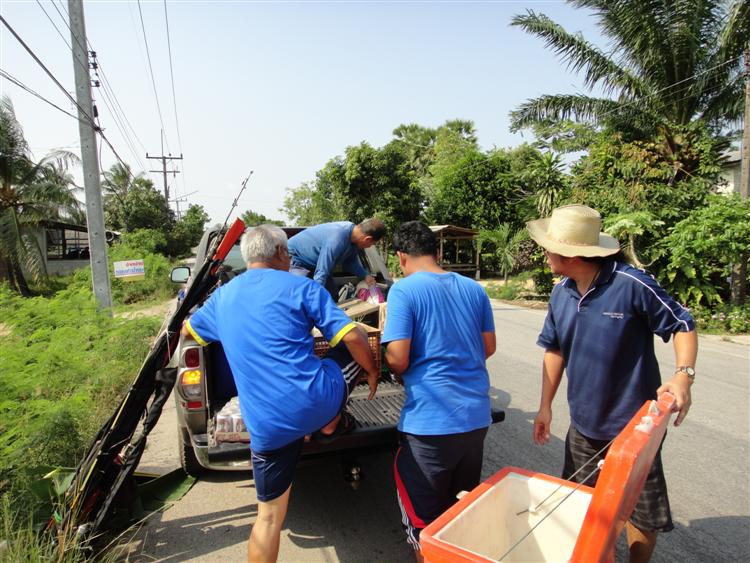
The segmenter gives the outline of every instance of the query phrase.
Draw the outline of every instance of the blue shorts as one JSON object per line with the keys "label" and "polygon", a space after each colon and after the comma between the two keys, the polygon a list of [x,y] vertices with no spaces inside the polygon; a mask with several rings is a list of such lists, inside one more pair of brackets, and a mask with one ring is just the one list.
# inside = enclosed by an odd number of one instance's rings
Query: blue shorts
{"label": "blue shorts", "polygon": [[397,492],[397,498],[402,514],[402,523],[407,535],[407,540],[416,550],[420,550],[419,541],[420,531],[456,502],[457,493],[474,489],[480,483],[483,455],[483,447],[487,427],[463,433],[431,436],[400,433],[400,446],[394,462],[394,470]]}
{"label": "blue shorts", "polygon": [[[296,465],[304,445],[304,436],[278,449],[264,452],[257,452],[251,449],[251,458],[257,497],[259,501],[268,502],[282,495],[292,484]],[[341,410],[345,407],[351,392],[363,370],[352,358],[345,345],[341,344],[328,352],[323,360],[335,362],[341,370],[346,385],[344,397],[342,399]]]}
{"label": "blue shorts", "polygon": [[278,449],[266,452],[251,451],[251,458],[257,497],[259,501],[266,502],[273,500],[281,496],[291,486],[297,461],[304,445],[304,438],[300,438]]}

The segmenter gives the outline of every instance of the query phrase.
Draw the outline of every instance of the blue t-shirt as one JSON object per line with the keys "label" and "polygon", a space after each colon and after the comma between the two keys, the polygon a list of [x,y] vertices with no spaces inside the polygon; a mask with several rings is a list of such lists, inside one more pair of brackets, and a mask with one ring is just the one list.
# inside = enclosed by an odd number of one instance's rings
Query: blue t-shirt
{"label": "blue t-shirt", "polygon": [[260,452],[274,450],[319,429],[332,420],[341,407],[345,392],[345,383],[339,367],[333,360],[320,360],[314,355],[312,329],[315,325],[333,346],[354,326],[350,319],[334,304],[330,296],[321,286],[306,278],[271,269],[250,269],[216,291],[188,320],[188,329],[200,344],[218,341],[222,343],[237,386],[242,416],[250,431],[252,448]]}
{"label": "blue t-shirt", "polygon": [[582,298],[573,279],[565,278],[553,288],[544,325],[537,343],[548,350],[559,350],[563,357],[568,380],[567,392],[572,424],[584,435],[594,439],[609,440],[620,432],[645,401],[656,398],[656,389],[662,384],[654,348],[654,333],[667,342],[674,333],[691,331],[696,327],[690,314],[670,297],[650,275],[629,265],[608,260],[603,265],[594,285]]}
{"label": "blue t-shirt", "polygon": [[355,225],[351,222],[343,221],[322,224],[308,228],[290,238],[288,242],[288,249],[294,263],[302,266],[314,272],[313,279],[321,285],[325,286],[327,279],[331,276],[336,264],[341,264],[346,270],[363,279],[368,273],[359,260],[359,248],[351,242],[351,236]]}
{"label": "blue t-shirt", "polygon": [[388,293],[388,314],[382,342],[411,339],[408,369],[402,374],[406,395],[398,426],[400,431],[420,435],[441,435],[467,432],[488,426],[491,422],[488,373],[486,367],[483,332],[494,332],[494,320],[489,300],[481,286],[472,280],[454,273],[439,274],[427,272],[417,272],[395,284]]}

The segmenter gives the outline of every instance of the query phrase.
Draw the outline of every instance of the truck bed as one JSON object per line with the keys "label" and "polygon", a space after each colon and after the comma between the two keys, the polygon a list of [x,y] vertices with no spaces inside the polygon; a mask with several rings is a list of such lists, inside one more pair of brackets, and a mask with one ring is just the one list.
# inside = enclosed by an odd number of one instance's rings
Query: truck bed
{"label": "truck bed", "polygon": [[[347,408],[354,417],[356,422],[354,428],[348,433],[337,438],[332,443],[322,444],[313,440],[305,444],[302,454],[303,457],[315,457],[329,453],[364,448],[371,450],[396,449],[398,437],[396,428],[405,397],[403,387],[396,383],[384,381],[379,384],[377,393],[372,401],[368,401],[369,387],[365,384],[357,386],[351,395]],[[207,451],[211,463],[250,460],[250,448],[247,443],[221,443]],[[196,445],[208,445],[208,435],[203,434],[192,436]]]}

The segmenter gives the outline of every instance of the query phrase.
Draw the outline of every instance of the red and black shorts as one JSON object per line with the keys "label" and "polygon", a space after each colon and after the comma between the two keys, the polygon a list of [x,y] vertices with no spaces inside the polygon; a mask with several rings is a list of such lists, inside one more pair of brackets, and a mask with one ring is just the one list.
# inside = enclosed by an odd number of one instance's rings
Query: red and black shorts
{"label": "red and black shorts", "polygon": [[395,457],[394,468],[398,502],[402,513],[402,522],[407,534],[407,539],[415,550],[419,550],[419,534],[425,527],[456,502],[456,495],[461,491],[470,491],[479,484],[482,466],[484,441],[487,431],[487,427],[464,433],[428,436],[400,433],[400,447]]}

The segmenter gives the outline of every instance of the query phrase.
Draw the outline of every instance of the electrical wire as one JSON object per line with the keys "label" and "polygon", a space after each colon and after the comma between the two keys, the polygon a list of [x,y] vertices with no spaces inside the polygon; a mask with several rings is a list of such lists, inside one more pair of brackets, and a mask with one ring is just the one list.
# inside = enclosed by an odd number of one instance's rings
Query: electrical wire
{"label": "electrical wire", "polygon": [[[107,100],[107,93],[105,89],[101,91],[106,95],[101,99],[111,114],[122,137],[141,168],[145,168],[123,124],[121,118]],[[67,41],[49,14],[45,9],[40,0],[35,0],[45,14],[68,48],[72,52],[71,43]],[[52,5],[78,45],[84,50],[76,34],[73,33],[69,23],[53,1]],[[96,64],[92,65],[97,79],[96,84],[99,85],[102,81],[97,69],[98,63],[94,54],[94,59]],[[78,58],[74,56],[73,59],[83,69],[83,65]],[[97,123],[97,127],[101,128],[100,120],[96,117]],[[93,54],[95,52],[89,43],[90,52]],[[86,71],[88,74],[88,67]]]}
{"label": "electrical wire", "polygon": [[[140,20],[146,51],[151,80],[153,88],[156,106],[163,133],[165,130],[164,123],[160,106],[153,70],[147,38],[140,0],[137,0],[138,9]],[[164,134],[167,145],[167,149],[170,154],[168,139],[165,132]]]}
{"label": "electrical wire", "polygon": [[31,94],[66,115],[83,123],[87,123],[86,121],[82,120],[77,116],[62,108],[43,96],[24,84],[6,71],[0,69],[0,76],[6,79],[20,88]]}
{"label": "electrical wire", "polygon": [[[164,0],[164,10],[166,29],[166,33],[169,57],[170,76],[173,100],[174,113],[178,142],[178,146],[181,156],[183,152],[181,138],[176,100],[173,66],[173,62],[169,24],[167,5],[167,1]],[[184,165],[183,161],[182,172],[182,181],[183,187],[187,192]]]}
{"label": "electrical wire", "polygon": [[94,121],[91,115],[83,109],[45,65],[34,52],[17,33],[2,15],[0,15],[0,21],[5,26],[24,48],[35,61],[53,81],[73,104],[77,107],[80,113],[85,119],[86,123],[90,125],[94,130],[108,146],[118,161],[127,168],[127,166],[103,131]]}

